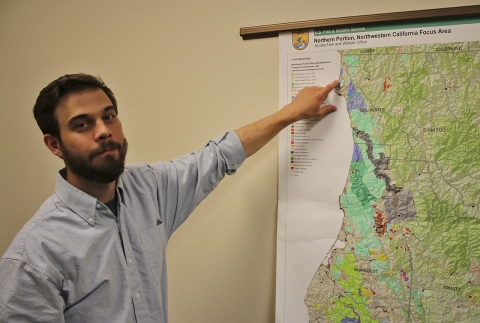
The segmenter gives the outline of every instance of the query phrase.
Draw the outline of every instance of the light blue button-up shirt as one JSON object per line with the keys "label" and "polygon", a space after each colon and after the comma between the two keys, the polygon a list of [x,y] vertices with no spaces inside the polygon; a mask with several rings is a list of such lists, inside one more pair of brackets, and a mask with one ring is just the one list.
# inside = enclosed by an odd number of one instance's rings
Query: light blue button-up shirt
{"label": "light blue button-up shirt", "polygon": [[196,206],[214,189],[225,174],[233,174],[245,159],[245,153],[238,137],[234,132],[229,132],[211,141],[198,151],[166,163],[128,165],[117,183],[118,209],[117,217],[101,202],[67,183],[61,175],[57,176],[55,194],[46,200],[34,216],[17,235],[0,261],[0,322],[77,322],[81,323],[168,322],[167,301],[166,245],[174,230],[183,223]]}

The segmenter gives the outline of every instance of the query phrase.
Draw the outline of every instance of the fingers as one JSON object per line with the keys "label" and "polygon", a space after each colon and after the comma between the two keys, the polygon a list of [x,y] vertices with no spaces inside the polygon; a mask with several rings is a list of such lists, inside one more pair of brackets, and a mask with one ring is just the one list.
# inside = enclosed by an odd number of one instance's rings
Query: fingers
{"label": "fingers", "polygon": [[339,81],[337,80],[334,81],[324,87],[319,86],[316,88],[319,88],[321,97],[322,97],[322,101],[324,100],[329,93],[339,85]]}
{"label": "fingers", "polygon": [[295,106],[298,107],[294,109],[295,113],[298,113],[300,119],[297,120],[311,118],[322,118],[326,116],[331,113],[335,112],[338,109],[333,105],[329,105],[329,104],[322,106],[322,104],[327,96],[334,88],[338,86],[339,82],[336,80],[328,84],[324,87],[320,86],[313,86],[307,87],[301,90],[294,99],[291,106]]}
{"label": "fingers", "polygon": [[333,105],[326,105],[322,107],[320,109],[323,116],[325,116],[336,111],[337,109],[337,107]]}
{"label": "fingers", "polygon": [[336,87],[339,85],[339,81],[337,80],[336,80],[328,84],[324,87],[320,86],[313,86],[307,87],[300,91],[301,92],[308,92],[313,93],[310,91],[314,90],[313,91],[317,90],[322,92],[325,96],[330,92]]}
{"label": "fingers", "polygon": [[333,105],[327,105],[323,106],[319,109],[318,110],[315,116],[312,116],[310,117],[317,118],[320,120],[321,120],[330,114],[335,112],[337,109],[337,107]]}
{"label": "fingers", "polygon": [[317,89],[321,91],[325,94],[325,96],[339,85],[339,81],[337,80],[334,81],[324,87],[320,86],[312,86],[311,88]]}
{"label": "fingers", "polygon": [[319,86],[320,90],[324,90],[328,93],[338,86],[339,85],[339,81],[337,80],[334,81],[324,87],[320,87]]}

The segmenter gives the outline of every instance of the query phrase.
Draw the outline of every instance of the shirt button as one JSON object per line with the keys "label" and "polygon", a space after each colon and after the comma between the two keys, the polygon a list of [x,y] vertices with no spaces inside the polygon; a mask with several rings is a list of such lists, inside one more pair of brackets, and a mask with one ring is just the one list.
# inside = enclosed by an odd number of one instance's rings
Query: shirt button
{"label": "shirt button", "polygon": [[132,259],[131,258],[127,258],[129,259],[127,260],[129,264],[132,264]]}
{"label": "shirt button", "polygon": [[140,294],[138,293],[135,295],[136,299],[139,299],[140,298]]}
{"label": "shirt button", "polygon": [[101,208],[101,204],[97,202],[96,205],[97,210],[98,209]]}
{"label": "shirt button", "polygon": [[93,223],[94,221],[94,219],[90,217],[88,220],[89,223]]}

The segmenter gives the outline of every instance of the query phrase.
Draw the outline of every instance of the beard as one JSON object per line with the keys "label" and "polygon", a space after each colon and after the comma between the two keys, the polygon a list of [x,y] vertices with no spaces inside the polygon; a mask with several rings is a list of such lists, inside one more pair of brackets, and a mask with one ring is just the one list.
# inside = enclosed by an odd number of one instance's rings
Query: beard
{"label": "beard", "polygon": [[[61,143],[59,145],[62,152],[65,165],[76,175],[90,182],[103,183],[109,183],[117,180],[124,170],[126,153],[129,145],[125,137],[122,143],[111,141],[103,141],[100,147],[90,152],[86,157],[75,152],[69,149]],[[103,159],[101,162],[94,165],[93,160],[96,156],[107,150],[110,150],[115,149],[119,151],[119,156],[117,157],[111,154],[102,157]]]}

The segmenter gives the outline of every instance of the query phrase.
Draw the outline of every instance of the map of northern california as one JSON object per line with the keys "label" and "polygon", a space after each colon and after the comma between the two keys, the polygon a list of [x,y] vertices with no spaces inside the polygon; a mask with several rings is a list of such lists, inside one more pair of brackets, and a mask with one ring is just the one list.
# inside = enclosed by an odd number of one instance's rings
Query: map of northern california
{"label": "map of northern california", "polygon": [[341,86],[337,93],[346,99],[354,143],[354,150],[346,185],[339,202],[344,214],[343,222],[335,244],[314,275],[305,297],[310,322],[364,323],[369,322],[480,322],[480,42],[462,42],[456,43],[399,46],[341,50]]}

